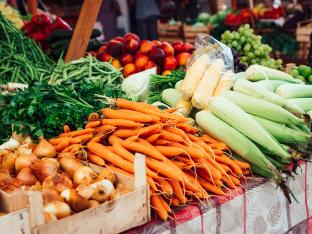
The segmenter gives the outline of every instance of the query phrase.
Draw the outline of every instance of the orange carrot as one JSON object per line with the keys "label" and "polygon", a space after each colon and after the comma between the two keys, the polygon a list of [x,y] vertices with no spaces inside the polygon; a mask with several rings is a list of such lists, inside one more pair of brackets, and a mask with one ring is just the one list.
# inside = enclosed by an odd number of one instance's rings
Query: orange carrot
{"label": "orange carrot", "polygon": [[171,160],[171,162],[173,162],[177,167],[182,168],[186,166],[187,165],[183,162],[175,160]]}
{"label": "orange carrot", "polygon": [[228,148],[224,143],[220,142],[216,143],[213,143],[209,144],[209,147],[213,149],[217,149],[225,151],[226,150],[228,150]]}
{"label": "orange carrot", "polygon": [[139,112],[135,112],[135,111],[131,114],[123,112],[124,111],[109,109],[111,108],[106,108],[102,109],[102,112],[105,117],[105,118],[112,119],[120,119],[131,120],[136,122],[145,123],[153,122],[154,118],[152,116],[144,114]]}
{"label": "orange carrot", "polygon": [[91,113],[88,117],[88,122],[91,122],[99,120],[99,115],[96,113],[95,112]]}
{"label": "orange carrot", "polygon": [[155,134],[151,135],[144,140],[146,140],[151,143],[155,142],[160,136],[160,134]]}
{"label": "orange carrot", "polygon": [[186,155],[193,158],[203,158],[205,155],[200,151],[198,149],[192,148],[188,146],[186,146],[176,142],[172,142],[170,146],[177,147],[177,148],[181,148],[183,150],[184,154],[185,155]]}
{"label": "orange carrot", "polygon": [[158,195],[151,195],[150,200],[152,208],[154,209],[157,215],[160,219],[165,221],[166,220],[168,219],[168,213],[164,207],[161,200],[160,199]]}
{"label": "orange carrot", "polygon": [[218,149],[213,149],[213,153],[216,155],[222,155],[224,152],[222,150]]}
{"label": "orange carrot", "polygon": [[85,125],[85,129],[89,128],[93,128],[97,127],[101,125],[101,121],[100,120],[96,120],[98,121],[89,122]]}
{"label": "orange carrot", "polygon": [[[196,175],[190,171],[184,171],[184,173],[189,181],[190,181],[190,183],[198,188],[198,191],[195,192],[199,192],[203,193],[200,195],[204,195],[203,199],[204,198],[208,198],[208,196],[209,195],[204,193],[206,192],[204,190],[198,181],[196,177],[198,176]],[[187,184],[186,183],[186,188],[189,189],[190,189]],[[194,191],[193,188],[192,191]],[[207,195],[207,197],[205,196],[206,195]]]}
{"label": "orange carrot", "polygon": [[164,200],[162,196],[159,196],[160,202],[161,200],[162,205],[168,213],[171,213],[171,209],[167,202]]}
{"label": "orange carrot", "polygon": [[138,123],[131,120],[119,119],[102,119],[102,125],[111,125],[117,127],[135,128],[139,128],[144,126],[144,124]]}
{"label": "orange carrot", "polygon": [[243,169],[250,169],[250,165],[248,163],[237,160],[231,160]]}
{"label": "orange carrot", "polygon": [[101,144],[93,142],[89,142],[87,145],[88,150],[92,152],[94,154],[101,157],[102,158],[106,161],[110,162],[115,165],[129,172],[134,173],[134,168],[133,164],[128,161],[127,161],[118,155],[109,150],[108,148]]}
{"label": "orange carrot", "polygon": [[239,179],[234,176],[229,174],[228,176],[229,176],[231,181],[237,186],[241,185],[240,184],[240,183]]}
{"label": "orange carrot", "polygon": [[112,134],[120,138],[127,138],[132,136],[136,136],[139,132],[140,129],[120,129],[116,131]]}
{"label": "orange carrot", "polygon": [[70,127],[68,125],[64,125],[63,129],[64,133],[66,133],[71,131]]}
{"label": "orange carrot", "polygon": [[187,123],[177,123],[177,127],[188,133],[193,134],[197,133],[198,132],[197,128],[196,128],[191,125]]}
{"label": "orange carrot", "polygon": [[96,133],[103,133],[112,132],[116,130],[116,127],[111,125],[104,125],[102,126],[101,126],[96,129]]}
{"label": "orange carrot", "polygon": [[178,128],[172,127],[165,127],[164,130],[166,131],[180,136],[184,139],[188,139],[188,138],[185,132],[182,130]]}
{"label": "orange carrot", "polygon": [[159,139],[154,142],[152,143],[155,145],[167,145],[171,144],[171,142],[167,140],[163,139]]}
{"label": "orange carrot", "polygon": [[173,194],[173,190],[169,182],[168,183],[165,179],[160,178],[156,179],[157,185],[157,186],[161,192],[162,190],[166,195],[171,196]]}
{"label": "orange carrot", "polygon": [[93,138],[93,134],[91,133],[87,133],[89,134],[86,134],[74,137],[73,139],[76,139],[74,140],[78,139],[81,141],[79,142],[85,143],[92,139]]}
{"label": "orange carrot", "polygon": [[70,152],[74,147],[78,147],[82,148],[82,145],[80,144],[73,144],[71,145],[70,145],[62,150],[62,153],[66,152]]}
{"label": "orange carrot", "polygon": [[211,178],[205,169],[199,168],[197,170],[196,168],[196,173],[202,178],[206,181],[207,181],[219,187],[223,185],[221,180],[220,179],[212,178]]}
{"label": "orange carrot", "polygon": [[222,181],[224,181],[227,186],[232,189],[236,188],[235,184],[234,184],[230,178],[225,175],[224,176],[223,174]]}
{"label": "orange carrot", "polygon": [[173,157],[184,154],[184,153],[183,149],[177,148],[179,147],[163,146],[155,146],[162,154],[168,157]]}
{"label": "orange carrot", "polygon": [[204,142],[209,143],[218,143],[218,141],[217,141],[208,135],[206,134],[204,134],[200,137]]}
{"label": "orange carrot", "polygon": [[102,141],[104,137],[101,133],[100,135],[97,135],[90,140],[90,142],[97,142],[98,143]]}
{"label": "orange carrot", "polygon": [[87,128],[89,129],[85,129],[73,131],[67,133],[63,133],[58,136],[62,137],[66,137],[64,136],[70,137],[74,137],[87,134],[92,133],[96,132],[95,131],[95,129],[93,128]]}
{"label": "orange carrot", "polygon": [[172,200],[171,201],[170,205],[172,206],[176,206],[176,207],[180,205],[180,202],[178,198],[174,197],[170,199]]}
{"label": "orange carrot", "polygon": [[226,157],[224,157],[216,156],[216,161],[227,165],[232,169],[234,173],[239,175],[243,175],[242,170],[237,164],[230,159]]}
{"label": "orange carrot", "polygon": [[181,203],[184,204],[188,201],[187,200],[185,196],[181,186],[179,182],[176,180],[173,180],[169,181],[169,182],[173,190],[173,192],[174,194]]}
{"label": "orange carrot", "polygon": [[224,164],[220,163],[218,164],[227,172],[231,171],[231,168],[228,166]]}
{"label": "orange carrot", "polygon": [[202,179],[203,178],[197,177],[198,182],[199,182],[204,189],[210,192],[214,193],[218,195],[224,195],[224,193],[222,189],[218,187],[215,186],[209,182]]}
{"label": "orange carrot", "polygon": [[163,111],[168,113],[172,113],[177,111],[179,109],[177,108],[167,108],[169,109],[164,109]]}
{"label": "orange carrot", "polygon": [[96,155],[88,153],[88,156],[87,156],[90,161],[95,164],[99,166],[105,166],[105,162],[104,159]]}
{"label": "orange carrot", "polygon": [[188,133],[187,136],[191,141],[195,142],[199,142],[201,140],[199,138],[193,135]]}
{"label": "orange carrot", "polygon": [[64,137],[56,146],[54,146],[57,152],[60,152],[64,149],[69,146],[70,142],[69,138],[65,137],[67,138]]}
{"label": "orange carrot", "polygon": [[205,159],[201,159],[196,161],[201,163],[201,164],[195,167],[202,168],[204,168],[207,172],[210,177],[210,174],[212,178],[217,179],[221,179],[222,177],[222,173],[216,168],[207,161]]}
{"label": "orange carrot", "polygon": [[161,138],[169,141],[174,142],[184,143],[185,141],[182,136],[166,131],[162,131]]}
{"label": "orange carrot", "polygon": [[243,169],[243,175],[249,175],[251,173],[250,170],[246,169]]}

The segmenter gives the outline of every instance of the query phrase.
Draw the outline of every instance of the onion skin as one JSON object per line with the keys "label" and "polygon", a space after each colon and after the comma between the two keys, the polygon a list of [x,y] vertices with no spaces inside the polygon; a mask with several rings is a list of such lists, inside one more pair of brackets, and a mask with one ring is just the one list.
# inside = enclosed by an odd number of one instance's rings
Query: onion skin
{"label": "onion skin", "polygon": [[2,165],[1,165],[3,169],[12,170],[15,168],[15,162],[17,158],[17,154],[11,152],[9,153],[4,155],[3,162],[2,160]]}
{"label": "onion skin", "polygon": [[[86,209],[87,209],[88,205],[88,200],[85,198],[81,196],[77,193],[75,189],[69,189],[65,192],[68,193],[64,196],[66,197],[65,199],[66,201],[70,206],[73,211],[78,212],[82,211]],[[63,194],[62,192],[61,196]]]}
{"label": "onion skin", "polygon": [[33,161],[37,159],[38,158],[34,155],[28,155],[23,154],[19,155],[16,159],[15,164],[15,170],[18,172],[24,168],[30,168]]}
{"label": "onion skin", "polygon": [[111,195],[110,194],[106,194],[104,190],[99,186],[95,189],[94,193],[91,198],[94,200],[99,201],[97,202],[102,203],[106,201],[110,200]]}
{"label": "onion skin", "polygon": [[64,202],[58,201],[54,201],[44,206],[44,212],[46,212],[56,216],[59,219],[66,217],[70,215],[71,215],[71,210],[68,204]]}
{"label": "onion skin", "polygon": [[80,168],[83,167],[83,164],[77,160],[73,158],[69,157],[61,157],[60,162],[61,168],[72,177],[73,177],[74,173]]}
{"label": "onion skin", "polygon": [[33,162],[32,163],[31,168],[33,171],[33,172],[40,182],[43,182],[44,179],[49,176],[57,173],[58,165],[58,164],[50,160],[38,160]]}
{"label": "onion skin", "polygon": [[90,168],[86,166],[83,166],[74,172],[73,176],[73,180],[76,185],[83,184],[90,184],[97,178],[97,174]]}
{"label": "onion skin", "polygon": [[99,206],[100,204],[98,201],[94,200],[89,200],[88,203],[88,207],[86,208],[90,209],[88,208],[93,208]]}
{"label": "onion skin", "polygon": [[45,223],[49,223],[52,222],[57,221],[57,217],[53,214],[45,212],[42,213],[44,213],[44,217]]}
{"label": "onion skin", "polygon": [[81,196],[87,199],[90,199],[93,194],[95,189],[93,188],[89,185],[80,184],[80,186],[79,184],[76,188],[77,193]]}
{"label": "onion skin", "polygon": [[73,186],[71,179],[64,175],[59,173],[56,173],[56,174],[46,177],[43,182],[42,185],[43,188],[52,188],[56,190],[57,192],[61,192],[65,190],[65,189],[72,188]]}
{"label": "onion skin", "polygon": [[20,181],[21,185],[31,186],[35,184],[37,181],[37,179],[35,175],[33,174],[31,169],[29,168],[24,168],[17,174],[16,178]]}
{"label": "onion skin", "polygon": [[56,157],[57,152],[53,145],[51,144],[43,138],[41,136],[39,144],[36,146],[33,152],[38,158],[42,158],[46,157],[47,158],[51,158]]}
{"label": "onion skin", "polygon": [[49,188],[43,188],[41,192],[42,192],[43,201],[44,205],[45,205],[54,201],[63,201],[63,199],[58,193],[58,192],[53,189]]}
{"label": "onion skin", "polygon": [[106,179],[110,181],[113,185],[116,184],[116,178],[114,174],[111,170],[105,169],[103,169],[98,176],[97,180],[101,180]]}

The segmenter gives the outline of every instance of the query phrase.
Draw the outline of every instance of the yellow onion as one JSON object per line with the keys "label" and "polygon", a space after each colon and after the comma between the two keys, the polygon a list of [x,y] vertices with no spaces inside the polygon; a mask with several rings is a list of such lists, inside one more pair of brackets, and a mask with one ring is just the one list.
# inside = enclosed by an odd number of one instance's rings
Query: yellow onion
{"label": "yellow onion", "polygon": [[43,202],[45,205],[54,201],[63,201],[63,199],[58,193],[58,192],[51,188],[42,188],[42,192]]}
{"label": "yellow onion", "polygon": [[77,160],[73,158],[69,157],[61,157],[59,163],[60,161],[61,168],[72,177],[75,172],[76,171],[81,167],[83,167],[83,164]]}
{"label": "yellow onion", "polygon": [[71,179],[64,175],[59,173],[56,173],[45,178],[42,184],[42,187],[45,188],[54,188],[57,192],[61,192],[65,190],[65,189],[72,188],[73,186]]}
{"label": "yellow onion", "polygon": [[10,152],[6,154],[5,154],[3,158],[2,164],[2,168],[5,169],[10,170],[14,169],[15,165],[16,157],[17,159],[17,154],[13,153],[14,152]]}
{"label": "yellow onion", "polygon": [[86,208],[90,209],[88,208],[93,208],[99,206],[100,204],[98,201],[94,200],[89,200],[88,203],[88,207]]}
{"label": "yellow onion", "polygon": [[81,196],[77,193],[75,189],[65,189],[61,194],[61,195],[70,206],[73,211],[78,212],[82,211],[86,209],[87,209],[88,205],[88,200],[85,198]]}
{"label": "yellow onion", "polygon": [[53,145],[51,144],[43,138],[41,136],[39,144],[36,146],[33,152],[38,158],[44,158],[44,157],[48,158],[52,158],[56,156],[56,151]]}
{"label": "yellow onion", "polygon": [[102,180],[92,184],[91,187],[95,188],[95,190],[91,198],[98,201],[98,202],[102,203],[108,200],[111,200],[115,190],[113,185],[109,180],[103,179],[105,180]]}
{"label": "yellow onion", "polygon": [[77,186],[76,189],[77,193],[81,196],[87,199],[91,198],[91,197],[93,194],[95,189],[90,186],[90,185],[81,184]]}
{"label": "yellow onion", "polygon": [[49,176],[57,173],[58,165],[57,163],[50,160],[37,160],[33,162],[32,163],[31,168],[33,171],[33,172],[40,182],[43,182],[44,179]]}
{"label": "yellow onion", "polygon": [[51,213],[43,212],[44,216],[45,223],[49,223],[52,222],[57,221],[57,217],[55,215]]}
{"label": "yellow onion", "polygon": [[36,156],[31,154],[31,155],[22,154],[20,155],[16,158],[15,165],[15,169],[17,172],[24,168],[30,168],[31,165],[33,161],[37,159],[37,157]]}
{"label": "yellow onion", "polygon": [[60,201],[54,201],[44,206],[44,212],[54,215],[59,219],[69,216],[71,214],[71,210],[68,204],[64,202]]}
{"label": "yellow onion", "polygon": [[31,147],[27,144],[23,144],[25,145],[21,145],[16,149],[16,153],[19,155],[31,155],[32,153],[32,148],[29,148]]}
{"label": "yellow onion", "polygon": [[16,178],[19,179],[19,180],[22,186],[23,185],[30,186],[34,185],[37,181],[37,179],[30,168],[24,168],[17,174]]}
{"label": "yellow onion", "polygon": [[98,178],[96,179],[101,180],[106,179],[110,181],[113,184],[117,183],[116,182],[116,178],[114,174],[111,170],[107,169],[103,169],[98,176]]}
{"label": "yellow onion", "polygon": [[76,185],[83,184],[89,184],[93,182],[97,177],[97,175],[91,168],[86,166],[83,166],[74,172],[73,176],[73,180]]}

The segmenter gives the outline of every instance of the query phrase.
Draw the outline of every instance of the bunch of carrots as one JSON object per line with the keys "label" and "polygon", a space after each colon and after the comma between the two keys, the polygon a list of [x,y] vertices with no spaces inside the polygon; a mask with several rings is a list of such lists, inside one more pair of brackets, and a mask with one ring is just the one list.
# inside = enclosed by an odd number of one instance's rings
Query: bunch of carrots
{"label": "bunch of carrots", "polygon": [[116,99],[113,108],[106,108],[101,110],[103,119],[96,113],[92,113],[88,118],[88,122],[82,130],[71,131],[68,126],[64,126],[64,132],[49,141],[59,153],[69,152],[79,155],[85,159],[99,166],[107,167],[113,171],[133,176],[134,172],[134,153],[140,153],[146,155],[146,168],[147,182],[150,186],[151,204],[156,213],[162,220],[166,220],[172,211],[171,207],[184,205],[189,202],[192,197],[203,200],[208,200],[210,195],[225,195],[224,188],[234,188],[240,185],[240,178],[250,173],[250,168],[249,164],[231,158],[225,153],[228,149],[225,144],[216,140],[205,134],[201,134],[196,127],[189,124],[189,119],[173,113],[176,109],[161,110],[144,102],[134,102],[122,99]]}

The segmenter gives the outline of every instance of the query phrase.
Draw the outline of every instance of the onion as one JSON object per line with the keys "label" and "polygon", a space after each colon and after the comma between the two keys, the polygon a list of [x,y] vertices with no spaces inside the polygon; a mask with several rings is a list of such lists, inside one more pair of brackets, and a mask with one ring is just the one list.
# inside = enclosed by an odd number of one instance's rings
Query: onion
{"label": "onion", "polygon": [[17,174],[16,178],[19,179],[19,180],[22,186],[23,185],[30,186],[34,185],[37,181],[37,179],[30,168],[24,168]]}
{"label": "onion", "polygon": [[53,214],[45,212],[43,212],[44,216],[45,223],[49,223],[52,222],[57,221],[57,217]]}
{"label": "onion", "polygon": [[67,157],[71,158],[76,159],[75,155],[73,153],[69,152],[63,152],[59,154],[58,157],[59,158],[63,157]]}
{"label": "onion", "polygon": [[33,142],[30,136],[26,136],[23,140],[23,143],[26,144],[32,144]]}
{"label": "onion", "polygon": [[106,179],[108,180],[113,184],[117,183],[116,182],[116,178],[114,174],[111,170],[107,169],[103,169],[98,176],[98,179],[101,180]]}
{"label": "onion", "polygon": [[53,145],[51,144],[43,138],[41,136],[39,144],[35,148],[33,153],[39,158],[48,157],[46,158],[51,158],[56,156],[56,151]]}
{"label": "onion", "polygon": [[90,199],[93,194],[95,189],[93,188],[89,185],[80,184],[80,186],[79,184],[76,188],[77,193],[81,196],[87,199]]}
{"label": "onion", "polygon": [[25,145],[21,145],[16,149],[16,153],[20,155],[30,155],[32,154],[32,150],[28,144],[23,144]]}
{"label": "onion", "polygon": [[99,206],[100,204],[98,201],[94,200],[89,200],[88,203],[88,209],[91,208],[93,208]]}
{"label": "onion", "polygon": [[10,170],[14,169],[15,165],[16,157],[17,159],[17,154],[10,152],[6,154],[5,154],[3,158],[2,164],[2,168],[5,169]]}
{"label": "onion", "polygon": [[58,193],[58,192],[53,189],[49,188],[43,188],[42,191],[43,203],[46,204],[50,203],[54,201],[63,201],[63,199]]}
{"label": "onion", "polygon": [[88,205],[88,200],[85,198],[81,196],[77,193],[75,189],[65,189],[61,194],[61,195],[70,206],[72,210],[76,211],[74,212],[79,212],[84,210],[87,209]]}
{"label": "onion", "polygon": [[65,190],[65,189],[72,188],[73,186],[71,179],[66,176],[62,174],[56,173],[45,178],[42,184],[42,187],[45,188],[54,188],[57,192],[61,192]]}
{"label": "onion", "polygon": [[0,169],[0,182],[4,182],[9,181],[13,178],[12,177],[9,172],[8,170],[4,169]]}
{"label": "onion", "polygon": [[73,176],[73,180],[76,185],[83,184],[88,184],[92,183],[97,177],[97,174],[90,168],[86,166],[83,166],[74,172]]}
{"label": "onion", "polygon": [[57,163],[50,160],[39,160],[32,162],[31,168],[38,179],[41,182],[47,177],[51,175],[53,175],[57,173],[58,165]]}
{"label": "onion", "polygon": [[103,179],[105,180],[102,180],[92,184],[91,187],[95,188],[95,190],[91,198],[98,201],[98,202],[102,203],[108,200],[110,200],[112,195],[115,190],[113,185],[109,180]]}
{"label": "onion", "polygon": [[73,175],[79,168],[83,166],[83,164],[77,160],[73,158],[69,157],[61,157],[60,162],[61,168],[72,177],[73,177]]}
{"label": "onion", "polygon": [[55,158],[43,158],[40,160],[46,160],[51,161],[57,164],[57,168],[59,168],[60,165],[57,159]]}
{"label": "onion", "polygon": [[38,158],[34,155],[30,155],[23,154],[19,155],[16,159],[15,164],[15,169],[17,172],[24,168],[30,168],[31,165],[33,161],[37,159]]}
{"label": "onion", "polygon": [[1,145],[0,146],[0,150],[13,150],[17,148],[20,144],[18,141],[18,140],[11,138],[9,140]]}
{"label": "onion", "polygon": [[71,210],[69,206],[69,205],[64,202],[58,201],[54,201],[44,206],[44,212],[46,212],[50,214],[55,215],[58,219],[66,217],[70,215],[71,214]]}

